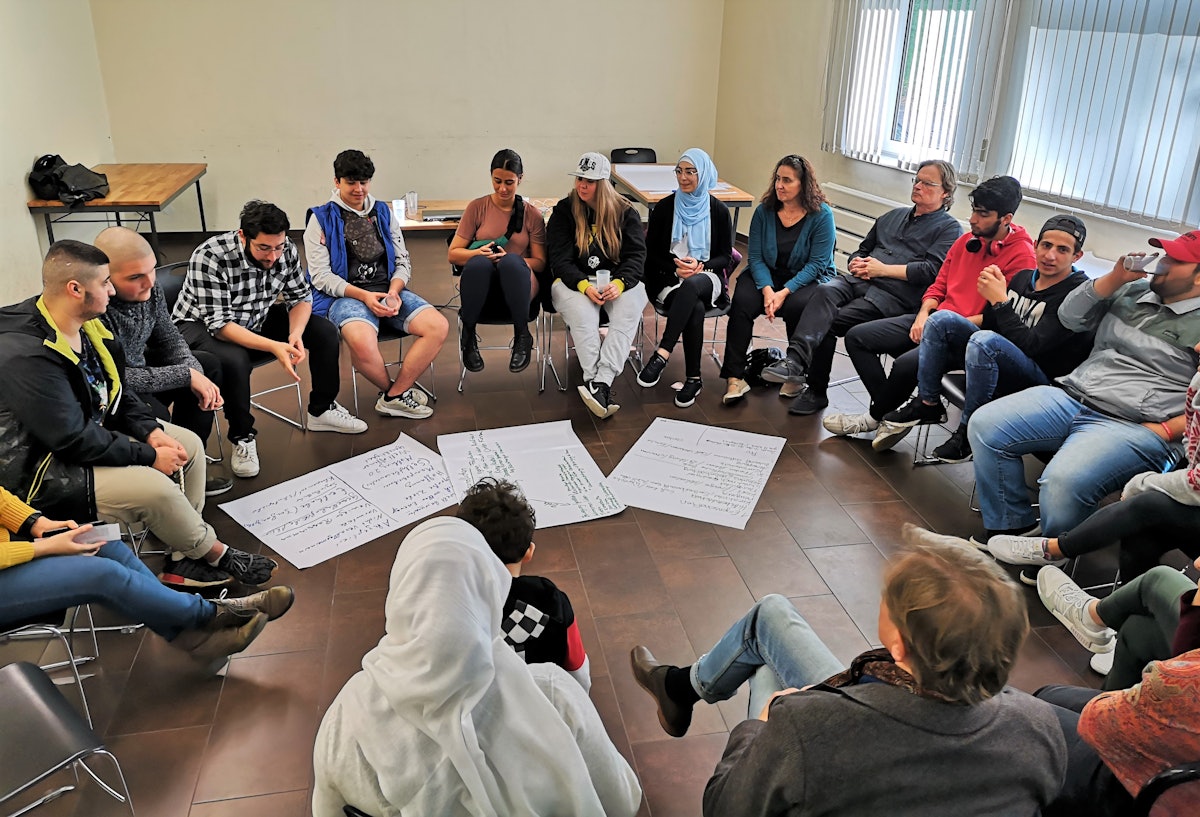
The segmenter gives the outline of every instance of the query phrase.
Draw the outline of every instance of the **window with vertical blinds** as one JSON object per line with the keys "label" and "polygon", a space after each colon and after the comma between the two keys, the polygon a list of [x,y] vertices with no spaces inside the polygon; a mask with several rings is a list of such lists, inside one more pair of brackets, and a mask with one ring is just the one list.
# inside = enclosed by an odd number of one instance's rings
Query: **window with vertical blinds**
{"label": "window with vertical blinds", "polygon": [[1031,194],[1054,201],[1084,206],[1132,220],[1180,228],[1200,221],[1200,0],[1128,2],[1120,0],[1013,0],[1009,3],[962,0],[838,0],[827,81],[824,150],[880,164],[908,169],[927,157],[950,160],[967,182],[1000,173],[1015,175]]}

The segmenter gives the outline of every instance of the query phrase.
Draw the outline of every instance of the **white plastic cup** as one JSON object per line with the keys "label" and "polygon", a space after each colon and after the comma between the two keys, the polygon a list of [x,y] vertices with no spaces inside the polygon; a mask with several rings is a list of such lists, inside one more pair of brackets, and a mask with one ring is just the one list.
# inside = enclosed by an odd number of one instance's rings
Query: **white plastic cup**
{"label": "white plastic cup", "polygon": [[596,287],[602,292],[608,287],[611,282],[611,272],[607,270],[596,270]]}
{"label": "white plastic cup", "polygon": [[409,190],[405,197],[405,203],[407,212],[415,218],[419,208],[418,192]]}

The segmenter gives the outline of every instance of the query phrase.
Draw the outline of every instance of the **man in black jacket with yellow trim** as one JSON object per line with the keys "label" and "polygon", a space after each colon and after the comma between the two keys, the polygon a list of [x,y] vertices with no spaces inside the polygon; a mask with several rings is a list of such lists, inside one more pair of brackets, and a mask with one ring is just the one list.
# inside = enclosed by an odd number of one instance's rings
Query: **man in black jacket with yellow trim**
{"label": "man in black jacket with yellow trim", "polygon": [[65,239],[52,245],[43,263],[43,294],[0,310],[0,360],[5,360],[5,388],[0,391],[0,484],[55,516],[86,521],[94,518],[143,524],[173,551],[160,577],[164,583],[185,587],[214,587],[238,580],[247,584],[262,584],[278,566],[270,560],[223,545],[200,514],[204,502],[205,466],[202,444],[193,432],[157,420],[141,400],[121,387],[126,358],[119,342],[99,320],[113,294],[105,253],[90,245]]}

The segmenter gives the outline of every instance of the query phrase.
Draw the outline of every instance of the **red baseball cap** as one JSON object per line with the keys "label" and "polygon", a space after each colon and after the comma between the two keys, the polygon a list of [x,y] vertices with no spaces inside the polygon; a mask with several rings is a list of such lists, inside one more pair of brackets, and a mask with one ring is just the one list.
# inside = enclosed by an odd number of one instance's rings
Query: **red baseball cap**
{"label": "red baseball cap", "polygon": [[1152,246],[1163,249],[1170,257],[1176,260],[1191,263],[1200,263],[1200,230],[1195,230],[1181,235],[1178,239],[1166,240],[1155,238],[1150,238],[1148,243]]}

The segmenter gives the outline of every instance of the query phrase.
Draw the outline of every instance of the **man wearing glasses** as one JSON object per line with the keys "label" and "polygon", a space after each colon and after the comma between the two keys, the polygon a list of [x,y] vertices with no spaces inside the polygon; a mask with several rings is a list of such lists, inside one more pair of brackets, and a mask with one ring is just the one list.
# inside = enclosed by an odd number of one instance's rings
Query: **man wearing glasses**
{"label": "man wearing glasses", "polygon": [[368,426],[335,401],[340,385],[338,331],[326,318],[312,316],[312,295],[296,246],[286,235],[290,222],[283,210],[265,201],[250,201],[240,213],[240,229],[210,238],[192,253],[185,282],[172,315],[192,349],[210,352],[220,359],[224,380],[222,388],[233,451],[230,468],[237,477],[249,478],[259,473],[253,414],[250,410],[251,351],[272,354],[290,377],[299,382],[296,367],[308,358],[312,382],[306,426],[308,431],[364,432]]}
{"label": "man wearing glasses", "polygon": [[912,207],[897,208],[880,217],[848,261],[848,273],[820,285],[806,307],[790,340],[786,358],[764,370],[763,379],[781,384],[780,397],[794,398],[789,413],[810,415],[828,406],[827,391],[837,338],[859,324],[916,312],[924,292],[933,283],[951,245],[962,234],[957,220],[949,213],[957,183],[956,171],[948,162],[927,159],[919,165],[911,190]]}

